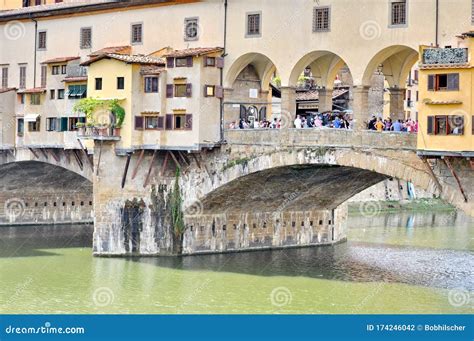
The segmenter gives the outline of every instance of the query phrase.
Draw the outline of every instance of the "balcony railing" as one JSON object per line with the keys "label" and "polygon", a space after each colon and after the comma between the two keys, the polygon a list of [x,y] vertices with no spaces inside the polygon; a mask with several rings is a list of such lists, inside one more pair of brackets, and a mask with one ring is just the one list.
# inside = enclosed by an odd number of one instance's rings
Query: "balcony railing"
{"label": "balcony railing", "polygon": [[87,76],[87,68],[79,65],[68,65],[67,68],[67,77],[80,77]]}
{"label": "balcony railing", "polygon": [[464,64],[468,62],[468,48],[428,48],[423,51],[423,64],[431,65],[442,64]]}

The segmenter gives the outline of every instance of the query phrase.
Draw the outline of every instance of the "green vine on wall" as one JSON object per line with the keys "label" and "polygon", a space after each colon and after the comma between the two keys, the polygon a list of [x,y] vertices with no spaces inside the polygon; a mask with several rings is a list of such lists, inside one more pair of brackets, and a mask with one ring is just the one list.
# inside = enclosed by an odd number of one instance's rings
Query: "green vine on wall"
{"label": "green vine on wall", "polygon": [[103,100],[95,98],[83,98],[74,105],[73,110],[75,113],[80,112],[85,114],[87,119],[88,123],[93,124],[97,123],[95,119],[94,114],[98,109],[103,109],[108,110],[112,113],[115,118],[114,125],[115,128],[121,128],[123,124],[125,117],[125,110],[119,103],[118,99],[107,100]]}
{"label": "green vine on wall", "polygon": [[173,230],[177,240],[182,241],[182,237],[185,231],[186,227],[184,221],[184,215],[182,207],[183,201],[179,184],[180,172],[179,167],[176,171],[175,181],[173,189],[170,195],[170,199],[171,215]]}

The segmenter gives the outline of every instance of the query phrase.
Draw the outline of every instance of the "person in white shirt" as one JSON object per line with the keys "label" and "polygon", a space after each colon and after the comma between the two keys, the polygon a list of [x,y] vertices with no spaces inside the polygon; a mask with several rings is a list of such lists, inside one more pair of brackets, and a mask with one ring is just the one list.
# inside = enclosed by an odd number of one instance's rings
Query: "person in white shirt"
{"label": "person in white shirt", "polygon": [[299,114],[298,116],[297,114],[297,117],[294,122],[295,128],[300,129],[302,128],[302,121]]}

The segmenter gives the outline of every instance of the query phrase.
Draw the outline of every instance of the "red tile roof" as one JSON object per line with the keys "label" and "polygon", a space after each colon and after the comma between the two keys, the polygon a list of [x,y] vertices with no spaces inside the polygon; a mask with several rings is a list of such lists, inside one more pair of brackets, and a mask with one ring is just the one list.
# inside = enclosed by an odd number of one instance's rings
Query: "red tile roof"
{"label": "red tile roof", "polygon": [[141,75],[158,75],[165,71],[165,68],[161,66],[151,65],[153,66],[142,66],[140,71]]}
{"label": "red tile roof", "polygon": [[88,78],[87,76],[79,76],[77,77],[67,77],[63,79],[63,82],[87,82]]}
{"label": "red tile roof", "polygon": [[5,93],[11,91],[16,90],[16,88],[0,88],[0,94],[3,93]]}
{"label": "red tile roof", "polygon": [[37,87],[38,88],[25,89],[21,89],[17,91],[17,93],[22,94],[30,94],[43,93],[47,90],[45,88],[41,88]]}
{"label": "red tile roof", "polygon": [[224,48],[218,47],[213,47],[209,48],[192,48],[180,50],[175,50],[169,53],[167,53],[162,57],[178,57],[199,56],[206,55],[212,53],[222,52]]}
{"label": "red tile roof", "polygon": [[59,57],[47,60],[42,62],[42,64],[50,64],[61,63],[65,63],[74,60],[80,59],[80,57],[78,56],[74,57]]}
{"label": "red tile roof", "polygon": [[118,46],[106,47],[96,51],[92,52],[89,56],[90,57],[96,57],[105,54],[130,54],[131,52],[131,46],[127,45],[128,46]]}
{"label": "red tile roof", "polygon": [[165,61],[161,58],[152,57],[143,55],[133,55],[111,54],[104,54],[93,58],[81,64],[83,66],[87,66],[97,61],[104,59],[113,59],[121,61],[132,64],[153,65],[160,65],[165,66]]}

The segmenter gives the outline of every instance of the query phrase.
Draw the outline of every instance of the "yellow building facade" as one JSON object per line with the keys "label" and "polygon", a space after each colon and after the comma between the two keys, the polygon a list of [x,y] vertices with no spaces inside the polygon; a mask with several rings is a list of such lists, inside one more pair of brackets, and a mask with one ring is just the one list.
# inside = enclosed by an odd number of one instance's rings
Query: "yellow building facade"
{"label": "yellow building facade", "polygon": [[418,147],[420,154],[425,155],[441,156],[445,155],[470,157],[474,155],[473,101],[474,97],[474,32],[470,32],[460,36],[458,46],[454,47],[436,48],[425,46],[420,46],[420,78],[419,89],[420,93]]}

